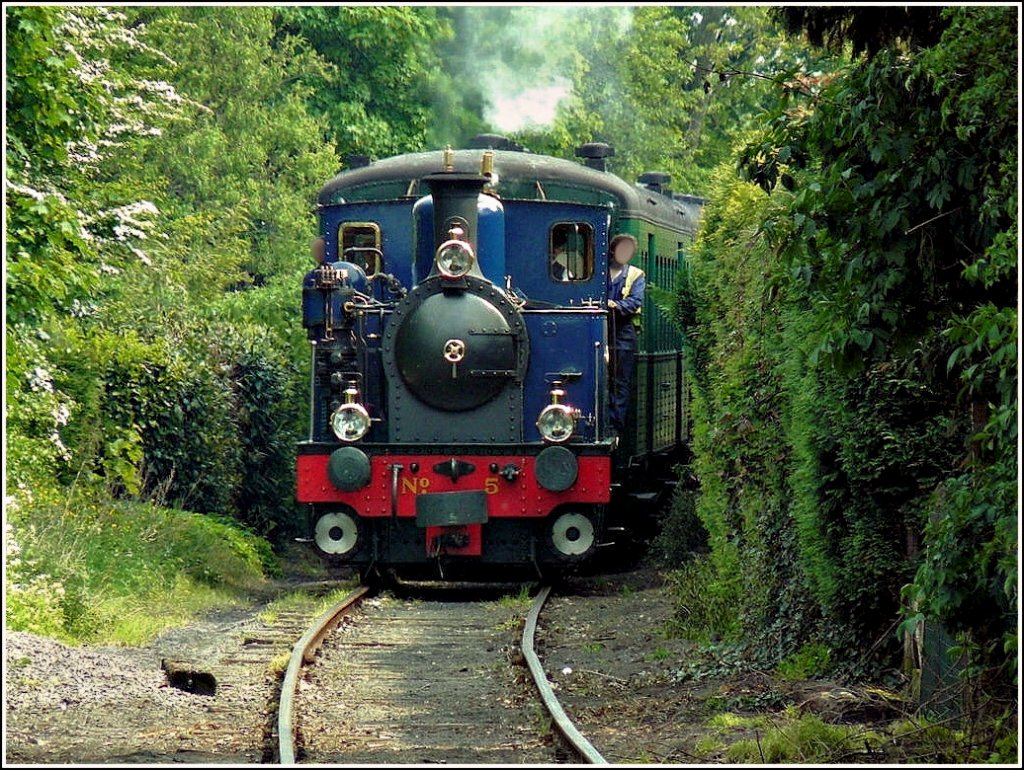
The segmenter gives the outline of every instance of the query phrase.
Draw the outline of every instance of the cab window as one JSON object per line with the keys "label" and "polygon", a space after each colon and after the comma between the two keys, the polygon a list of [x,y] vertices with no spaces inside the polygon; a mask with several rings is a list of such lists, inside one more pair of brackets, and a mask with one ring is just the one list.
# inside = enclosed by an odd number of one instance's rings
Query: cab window
{"label": "cab window", "polygon": [[559,282],[584,281],[588,280],[594,275],[594,232],[591,224],[580,222],[560,222],[551,226],[549,234],[549,275],[552,280]]}
{"label": "cab window", "polygon": [[379,224],[372,223],[345,223],[341,225],[339,233],[339,259],[358,265],[363,268],[368,275],[380,272],[381,266],[381,236]]}

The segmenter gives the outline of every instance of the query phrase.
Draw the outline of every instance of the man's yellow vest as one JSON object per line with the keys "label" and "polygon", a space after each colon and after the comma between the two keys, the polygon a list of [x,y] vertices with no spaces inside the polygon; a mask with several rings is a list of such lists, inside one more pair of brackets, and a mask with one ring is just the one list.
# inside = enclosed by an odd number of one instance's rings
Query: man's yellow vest
{"label": "man's yellow vest", "polygon": [[[644,276],[643,270],[632,265],[627,265],[627,270],[623,290],[623,298],[628,297],[633,286],[639,278]],[[643,309],[642,304],[637,311],[632,317],[632,323],[636,326],[638,331],[641,327],[641,320],[640,315]]]}

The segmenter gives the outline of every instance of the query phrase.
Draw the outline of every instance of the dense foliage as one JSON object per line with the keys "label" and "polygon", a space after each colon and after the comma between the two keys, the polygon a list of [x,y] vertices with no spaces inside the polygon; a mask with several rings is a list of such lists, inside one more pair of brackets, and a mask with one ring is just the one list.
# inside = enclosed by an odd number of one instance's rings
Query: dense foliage
{"label": "dense foliage", "polygon": [[[223,13],[210,9],[136,10],[128,17],[98,9],[19,8],[11,10],[8,95],[15,118],[9,122],[7,205],[8,216],[7,369],[10,491],[44,479],[102,488],[116,495],[154,497],[202,511],[236,515],[265,533],[286,510],[291,462],[288,452],[298,411],[291,398],[297,354],[289,350],[291,311],[266,316],[250,285],[265,284],[272,295],[276,276],[293,279],[313,226],[308,214],[311,192],[334,167],[333,154],[319,141],[316,120],[306,115],[302,92],[277,90],[288,69],[304,61],[270,47],[274,33],[269,12]],[[36,66],[41,50],[50,50],[48,73]],[[228,62],[235,63],[214,79],[209,73]],[[255,491],[274,492],[256,503]],[[172,60],[160,50],[173,50],[180,59]],[[63,134],[42,130],[53,123]]]}
{"label": "dense foliage", "polygon": [[[228,531],[198,524],[170,511],[182,508],[229,519],[262,535],[285,536],[300,532],[300,514],[294,503],[294,442],[302,433],[306,356],[295,291],[308,260],[316,190],[338,169],[338,152],[367,150],[349,137],[334,137],[328,119],[317,112],[313,87],[343,64],[320,55],[312,41],[285,28],[271,9],[34,7],[5,8],[8,111],[6,157],[6,512],[18,553],[18,571],[8,583],[9,607],[28,597],[63,610],[63,633],[86,636],[76,614],[91,601],[141,592],[138,580],[109,583],[94,560],[98,522],[130,510],[146,521],[150,505],[167,506],[169,523],[153,526],[150,536],[182,539],[147,553],[163,587],[197,577],[173,559],[193,528],[222,541]],[[351,91],[348,103],[362,105],[364,135],[377,135],[392,105]],[[77,547],[55,552],[53,531],[74,508],[83,512],[67,529]],[[378,65],[390,69],[403,47],[420,49],[430,30],[423,27],[415,40],[397,40]],[[422,127],[372,151],[414,149],[424,140]],[[195,550],[212,571],[232,572],[230,560]],[[418,83],[384,82],[379,90],[403,89],[416,102]],[[17,611],[15,628],[33,614]],[[128,540],[136,528],[119,527]]]}
{"label": "dense foliage", "polygon": [[[724,168],[715,179],[680,313],[688,323],[696,398],[695,469],[702,486],[697,510],[710,534],[715,575],[708,590],[726,594],[740,614],[722,619],[725,633],[745,632],[761,653],[774,662],[810,643],[828,642],[834,664],[861,676],[899,667],[898,625],[908,631],[923,618],[961,634],[962,648],[1005,689],[1016,674],[1018,437],[1017,430],[1017,49],[1015,9],[955,8],[880,35],[907,41],[903,46],[857,44],[870,52],[828,76],[794,78],[739,158],[746,183]],[[849,8],[844,23],[813,16],[813,30],[849,28]]]}
{"label": "dense foliage", "polygon": [[564,30],[562,50],[573,85],[571,96],[561,104],[552,126],[523,130],[516,135],[533,150],[571,158],[575,147],[584,141],[604,141],[616,148],[611,169],[630,181],[645,171],[660,170],[673,175],[672,189],[702,195],[716,166],[732,157],[735,142],[771,100],[780,74],[796,67],[813,68],[814,58],[792,44],[768,16],[765,8],[713,6],[640,6],[626,20],[605,8],[588,11],[574,10],[571,25]]}
{"label": "dense foliage", "polygon": [[484,128],[480,115],[484,104],[458,77],[462,67],[451,57],[458,52],[467,53],[465,44],[455,36],[453,21],[462,16],[459,8],[355,6],[333,7],[284,7],[277,10],[277,37],[283,41],[292,38],[304,41],[322,58],[323,67],[314,71],[308,69],[299,76],[309,89],[308,103],[313,113],[325,117],[328,137],[342,156],[361,155],[377,158],[451,143],[456,146]]}
{"label": "dense foliage", "polygon": [[[260,570],[258,547],[237,526],[272,536],[294,533],[292,442],[303,434],[307,352],[297,314],[317,190],[350,155],[382,156],[463,143],[534,80],[566,87],[550,125],[524,125],[514,136],[533,150],[569,157],[582,141],[607,141],[617,148],[610,168],[629,179],[648,169],[669,171],[676,190],[704,194],[709,201],[677,311],[687,334],[694,398],[694,499],[680,494],[671,563],[686,564],[675,579],[709,638],[744,639],[764,665],[798,661],[806,673],[878,674],[899,667],[898,626],[941,622],[998,685],[1016,676],[1018,420],[1017,11],[1004,7],[855,9],[683,7],[585,8],[283,7],[279,8],[18,6],[7,9],[6,294],[7,600],[16,626],[89,638],[145,587],[246,582]],[[689,563],[698,518],[707,532],[708,559]],[[177,603],[175,590],[144,603]],[[806,32],[815,49],[782,30]]]}

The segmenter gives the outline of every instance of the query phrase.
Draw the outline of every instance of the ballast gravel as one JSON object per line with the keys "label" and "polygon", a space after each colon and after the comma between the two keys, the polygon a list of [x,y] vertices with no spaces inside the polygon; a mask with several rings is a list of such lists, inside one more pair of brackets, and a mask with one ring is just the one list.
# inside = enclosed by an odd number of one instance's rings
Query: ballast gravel
{"label": "ballast gravel", "polygon": [[[138,648],[100,647],[70,647],[55,640],[20,632],[4,633],[5,763],[249,763],[262,761],[269,745],[270,715],[276,696],[276,680],[267,667],[273,657],[289,650],[288,635],[266,639],[268,629],[255,617],[262,605],[223,613],[162,635],[149,646]],[[164,658],[191,660],[217,678],[215,695],[195,694],[171,687],[160,664]]]}

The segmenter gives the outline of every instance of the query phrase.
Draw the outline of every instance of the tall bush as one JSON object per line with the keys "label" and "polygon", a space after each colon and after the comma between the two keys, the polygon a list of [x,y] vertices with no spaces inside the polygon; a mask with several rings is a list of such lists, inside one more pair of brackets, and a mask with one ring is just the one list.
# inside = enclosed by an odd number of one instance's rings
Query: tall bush
{"label": "tall bush", "polygon": [[[681,311],[695,323],[690,360],[703,422],[695,446],[702,493],[699,503],[719,565],[718,584],[736,592],[740,617],[766,619],[792,642],[807,632],[807,608],[823,621],[813,634],[831,644],[844,668],[863,675],[899,665],[896,630],[902,617],[929,617],[970,635],[986,661],[1005,672],[1016,651],[1016,510],[1009,493],[1017,471],[1016,272],[1017,214],[1015,81],[1016,27],[1012,8],[953,8],[930,16],[923,37],[900,48],[865,46],[871,52],[832,77],[794,79],[760,137],[749,143],[739,158],[744,176],[761,188],[720,181],[712,192]],[[783,608],[763,579],[787,571],[792,606]]]}

